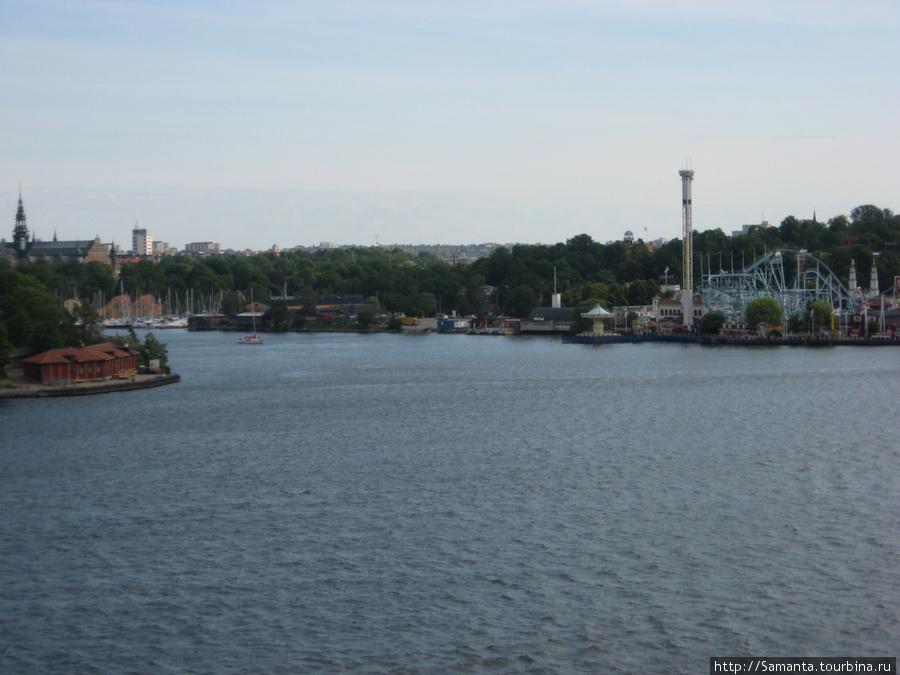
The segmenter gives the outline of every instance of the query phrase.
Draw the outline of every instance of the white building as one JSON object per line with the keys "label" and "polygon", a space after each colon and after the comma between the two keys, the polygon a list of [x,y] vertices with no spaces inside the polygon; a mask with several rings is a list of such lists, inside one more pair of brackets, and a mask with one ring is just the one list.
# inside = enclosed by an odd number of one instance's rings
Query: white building
{"label": "white building", "polygon": [[220,252],[220,244],[212,242],[193,242],[185,245],[185,251],[189,253],[203,255],[218,255]]}
{"label": "white building", "polygon": [[758,224],[748,224],[742,225],[741,230],[732,230],[732,237],[735,237],[748,234],[752,228],[760,227],[761,228],[767,228],[771,227],[771,226],[768,220],[764,220]]}
{"label": "white building", "polygon": [[135,228],[132,232],[132,253],[137,256],[148,257],[153,254],[153,241],[151,236],[146,229],[139,229]]}

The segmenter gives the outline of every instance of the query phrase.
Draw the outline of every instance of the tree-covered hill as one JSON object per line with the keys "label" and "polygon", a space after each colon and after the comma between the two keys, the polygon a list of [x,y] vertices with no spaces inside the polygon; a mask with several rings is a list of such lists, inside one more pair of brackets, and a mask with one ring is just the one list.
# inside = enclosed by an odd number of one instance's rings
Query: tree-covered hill
{"label": "tree-covered hill", "polygon": [[[681,283],[682,243],[678,238],[655,250],[641,242],[600,244],[584,233],[554,245],[520,245],[497,248],[488,256],[471,263],[450,264],[427,254],[412,256],[397,249],[366,247],[199,258],[182,255],[124,265],[118,280],[103,263],[22,263],[14,269],[0,261],[0,324],[12,346],[49,347],[71,339],[73,329],[60,308],[62,300],[75,297],[99,306],[123,291],[133,297],[149,293],[168,305],[170,310],[197,311],[213,303],[223,313],[236,313],[250,296],[262,301],[287,294],[312,307],[317,297],[360,295],[390,310],[418,316],[453,311],[463,314],[493,313],[524,317],[535,306],[549,305],[555,282],[566,306],[586,309],[599,302],[606,307],[649,304],[667,279],[672,285]],[[719,229],[694,233],[696,287],[707,270],[740,269],[774,247],[806,249],[827,264],[846,284],[852,259],[856,262],[860,284],[867,284],[872,264],[878,267],[881,290],[887,289],[900,274],[900,218],[889,210],[866,204],[825,222],[788,217],[777,227],[756,227],[743,236],[729,237]]]}

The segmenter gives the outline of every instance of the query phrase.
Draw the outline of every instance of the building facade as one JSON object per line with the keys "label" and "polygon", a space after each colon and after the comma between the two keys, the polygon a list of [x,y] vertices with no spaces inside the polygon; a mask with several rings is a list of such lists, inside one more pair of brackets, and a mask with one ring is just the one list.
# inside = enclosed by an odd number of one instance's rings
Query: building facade
{"label": "building facade", "polygon": [[212,242],[193,242],[185,245],[185,251],[192,254],[199,255],[219,255],[220,251],[220,244]]}
{"label": "building facade", "polygon": [[132,251],[133,255],[143,257],[150,257],[153,253],[153,239],[146,229],[136,229],[132,229]]}
{"label": "building facade", "polygon": [[52,241],[37,241],[34,234],[29,232],[21,194],[20,192],[12,241],[0,250],[0,256],[15,264],[21,261],[33,262],[42,259],[55,263],[76,262],[100,262],[116,269],[116,257],[114,244],[102,244],[100,238],[96,237],[92,240],[58,240],[55,232]]}
{"label": "building facade", "polygon": [[138,371],[138,352],[127,347],[107,343],[105,344],[67,349],[53,349],[23,360],[23,372],[26,377],[44,384],[105,379],[127,372]]}
{"label": "building facade", "polygon": [[532,310],[527,318],[522,320],[520,326],[520,333],[564,333],[569,332],[575,320],[573,308],[551,307],[539,307]]}

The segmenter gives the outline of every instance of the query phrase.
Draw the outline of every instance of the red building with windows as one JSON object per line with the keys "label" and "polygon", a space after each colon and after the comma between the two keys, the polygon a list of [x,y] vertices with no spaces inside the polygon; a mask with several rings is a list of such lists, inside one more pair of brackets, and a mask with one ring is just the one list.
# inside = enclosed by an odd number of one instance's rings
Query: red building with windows
{"label": "red building with windows", "polygon": [[23,360],[24,375],[33,380],[43,383],[86,380],[95,380],[109,378],[125,371],[136,371],[138,367],[138,352],[128,347],[107,343],[93,346],[50,350],[30,357]]}

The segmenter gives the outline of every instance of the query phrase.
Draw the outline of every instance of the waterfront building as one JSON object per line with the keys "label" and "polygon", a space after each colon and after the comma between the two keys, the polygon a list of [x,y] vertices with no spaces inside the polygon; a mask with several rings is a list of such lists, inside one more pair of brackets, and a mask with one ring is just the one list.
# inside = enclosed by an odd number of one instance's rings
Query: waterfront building
{"label": "waterfront building", "polygon": [[551,307],[537,307],[530,312],[528,317],[521,322],[520,332],[526,333],[530,332],[537,333],[558,333],[569,332],[575,320],[575,311],[571,308],[565,308],[561,306],[561,293],[556,292],[556,272],[554,267],[554,291],[551,295]]}
{"label": "waterfront building", "polygon": [[103,307],[103,316],[108,319],[118,319],[131,318],[134,314],[133,303],[129,295],[118,295],[109,300]]}
{"label": "waterfront building", "polygon": [[104,379],[116,376],[124,372],[137,371],[138,365],[138,352],[128,347],[108,343],[84,347],[54,349],[23,359],[23,372],[26,377],[41,383],[67,382]]}
{"label": "waterfront building", "polygon": [[574,321],[574,312],[573,308],[553,307],[539,307],[532,310],[526,319],[521,320],[520,333],[562,333],[569,332]]}
{"label": "waterfront building", "polygon": [[[612,316],[616,327],[635,328],[640,324],[648,323],[655,318],[654,310],[654,306],[652,305],[638,305],[618,306],[613,308]],[[629,321],[629,317],[632,317],[633,323]]]}
{"label": "waterfront building", "polygon": [[471,329],[471,321],[473,320],[459,317],[445,317],[437,320],[437,329],[443,331],[466,331]]}
{"label": "waterfront building", "polygon": [[158,318],[165,314],[166,310],[163,303],[150,293],[132,299],[130,295],[125,294],[116,296],[104,305],[103,316],[108,319]]}
{"label": "waterfront building", "polygon": [[[664,299],[657,297],[654,298],[653,311],[654,316],[660,321],[666,320],[673,321],[683,321],[683,304],[681,299]],[[693,320],[698,321],[703,315],[703,305],[701,299],[693,298]]]}

